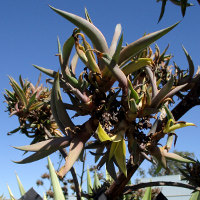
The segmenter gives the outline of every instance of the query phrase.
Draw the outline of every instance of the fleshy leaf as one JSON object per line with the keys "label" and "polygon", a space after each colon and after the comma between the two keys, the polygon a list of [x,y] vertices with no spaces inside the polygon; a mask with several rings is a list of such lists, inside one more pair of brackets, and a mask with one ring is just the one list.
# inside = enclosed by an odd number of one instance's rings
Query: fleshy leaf
{"label": "fleshy leaf", "polygon": [[164,129],[165,134],[166,133],[170,133],[176,130],[177,129],[178,129],[189,126],[197,126],[195,124],[186,122],[180,122],[178,123],[177,123],[173,125],[166,129]]}
{"label": "fleshy leaf", "polygon": [[119,142],[112,142],[110,149],[109,156],[109,162],[114,155],[117,148],[118,148]]}
{"label": "fleshy leaf", "polygon": [[18,184],[18,185],[20,192],[21,196],[23,196],[26,192],[17,174],[16,175],[17,180]]}
{"label": "fleshy leaf", "polygon": [[30,145],[23,146],[17,147],[13,147],[19,150],[26,151],[38,152],[39,151],[48,151],[52,149],[56,150],[55,151],[59,149],[64,148],[68,146],[69,146],[69,144],[70,140],[66,137],[59,137],[61,138],[56,138],[43,141]]}
{"label": "fleshy leaf", "polygon": [[144,196],[142,199],[143,200],[151,200],[151,187],[147,187],[149,188],[146,188]]}
{"label": "fleshy leaf", "polygon": [[88,21],[92,24],[93,24],[88,12],[87,8],[85,8],[85,17],[87,20]]}
{"label": "fleshy leaf", "polygon": [[119,65],[122,65],[120,64],[125,63],[138,53],[140,52],[148,46],[166,34],[170,31],[175,27],[177,26],[179,22],[167,28],[161,30],[147,35],[130,44],[123,49],[120,54]]}
{"label": "fleshy leaf", "polygon": [[122,70],[127,77],[128,75],[133,73],[134,72],[135,72],[140,69],[146,66],[146,65],[150,65],[152,63],[152,59],[150,58],[139,58],[138,60],[134,61],[131,62],[126,65],[122,68]]}
{"label": "fleshy leaf", "polygon": [[116,51],[117,43],[119,39],[121,32],[122,29],[121,24],[117,24],[115,30],[115,31],[111,44],[109,51],[109,56],[112,57],[113,56],[115,51]]}
{"label": "fleshy leaf", "polygon": [[182,157],[177,154],[173,153],[169,153],[166,151],[164,151],[164,155],[166,158],[167,159],[179,162],[188,163],[193,163],[194,161],[187,159]]}
{"label": "fleshy leaf", "polygon": [[61,187],[57,176],[55,170],[51,161],[49,157],[48,158],[48,164],[51,180],[51,181],[53,188],[54,196],[54,200],[65,200],[65,198]]}
{"label": "fleshy leaf", "polygon": [[116,181],[117,179],[117,175],[115,169],[114,162],[113,164],[113,159],[112,159],[106,162],[106,169],[109,174],[112,178],[112,179]]}
{"label": "fleshy leaf", "polygon": [[98,127],[96,131],[96,132],[98,136],[100,141],[103,142],[107,141],[111,141],[111,139],[102,127],[100,123],[99,123]]}
{"label": "fleshy leaf", "polygon": [[68,12],[63,11],[55,8],[51,6],[50,7],[50,8],[60,15],[68,20],[72,23],[77,26],[89,37],[96,49],[102,52],[106,52],[108,51],[108,47],[105,39],[102,33],[92,24],[88,21],[83,18]]}
{"label": "fleshy leaf", "polygon": [[13,89],[19,97],[21,101],[25,107],[26,108],[28,103],[26,97],[25,93],[24,92],[15,80],[11,77],[9,77],[11,84],[11,85],[13,88]]}
{"label": "fleshy leaf", "polygon": [[173,75],[170,79],[163,87],[153,99],[152,98],[151,106],[152,108],[156,107],[155,108],[159,107],[160,103],[163,101],[166,96],[170,91],[173,85],[174,79]]}
{"label": "fleshy leaf", "polygon": [[84,142],[82,138],[78,137],[75,137],[72,141],[70,145],[70,150],[68,155],[66,159],[65,157],[66,162],[65,160],[65,165],[61,167],[61,168],[58,173],[58,176],[61,178],[63,178],[67,172],[68,172],[79,157],[79,156],[82,151],[84,147],[85,142]]}
{"label": "fleshy leaf", "polygon": [[158,22],[159,23],[162,18],[165,11],[165,8],[167,0],[162,0],[162,4],[161,11]]}
{"label": "fleshy leaf", "polygon": [[94,173],[94,178],[93,189],[96,190],[101,187],[101,185],[97,174],[96,169]]}
{"label": "fleshy leaf", "polygon": [[115,151],[114,156],[115,154],[115,158],[121,170],[124,174],[126,176],[127,176],[126,161],[126,146],[125,141],[124,139],[120,141],[118,146],[116,150]]}
{"label": "fleshy leaf", "polygon": [[74,125],[69,116],[68,113],[67,113],[63,103],[62,100],[60,89],[59,77],[58,72],[54,82],[52,90],[51,101],[51,106],[53,114],[54,117],[58,125],[64,134],[66,134],[64,129],[68,127],[72,129],[74,128]]}
{"label": "fleshy leaf", "polygon": [[10,200],[16,200],[16,199],[13,194],[9,186],[7,184],[8,192],[9,190]]}
{"label": "fleshy leaf", "polygon": [[200,191],[197,191],[193,193],[189,200],[200,200]]}
{"label": "fleshy leaf", "polygon": [[70,144],[70,148],[68,156],[65,159],[65,164],[60,170],[58,173],[58,177],[59,175],[62,179],[65,175],[71,168],[75,162],[79,157],[79,156],[83,149],[85,144],[89,139],[91,136],[93,132],[92,128],[91,127],[90,121],[86,121],[84,125],[85,126],[81,131],[81,132],[74,137]]}
{"label": "fleshy leaf", "polygon": [[135,101],[137,105],[139,102],[139,98],[138,94],[134,89],[132,84],[130,80],[128,78],[128,83],[130,91],[130,97],[128,98],[132,99],[132,97]]}
{"label": "fleshy leaf", "polygon": [[42,151],[37,151],[37,152],[24,159],[20,161],[12,161],[15,163],[20,164],[24,164],[33,162],[41,159],[48,156],[49,155],[55,152],[56,151],[58,150],[54,148],[50,148],[50,149],[44,151],[40,150]]}
{"label": "fleshy leaf", "polygon": [[89,168],[87,168],[87,192],[90,196],[92,193],[92,188],[93,190],[92,185],[90,174]]}
{"label": "fleshy leaf", "polygon": [[54,78],[56,76],[57,72],[50,69],[48,69],[35,65],[33,65],[34,67],[47,75]]}

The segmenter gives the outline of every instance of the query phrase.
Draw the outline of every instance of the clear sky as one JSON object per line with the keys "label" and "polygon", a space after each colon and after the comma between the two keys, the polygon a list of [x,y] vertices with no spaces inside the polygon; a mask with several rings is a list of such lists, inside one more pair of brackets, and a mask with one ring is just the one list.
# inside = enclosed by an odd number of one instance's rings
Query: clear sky
{"label": "clear sky", "polygon": [[[199,52],[200,44],[200,28],[199,24],[200,18],[200,8],[196,1],[193,2],[197,5],[186,10],[186,17],[182,19],[181,11],[179,7],[173,6],[168,2],[163,19],[157,24],[158,18],[160,13],[161,3],[156,3],[156,0],[126,0],[122,1],[118,0],[112,1],[76,0],[59,0],[55,1],[51,0],[9,0],[1,2],[0,11],[0,65],[1,69],[0,78],[0,82],[1,94],[0,99],[1,135],[0,146],[1,152],[0,157],[1,161],[0,170],[0,195],[3,193],[8,196],[6,184],[10,186],[16,196],[19,197],[15,175],[15,171],[20,177],[27,191],[32,186],[41,193],[35,185],[36,179],[45,171],[46,159],[29,164],[23,165],[18,165],[11,162],[11,160],[22,160],[22,153],[10,147],[29,144],[31,141],[17,133],[11,137],[7,136],[7,132],[17,127],[17,119],[13,117],[9,118],[7,113],[4,112],[6,104],[2,102],[4,89],[9,88],[8,74],[18,80],[19,74],[36,84],[39,73],[32,65],[33,64],[57,70],[59,69],[59,64],[56,56],[57,50],[57,36],[59,36],[62,45],[71,34],[74,26],[51,10],[48,6],[49,4],[55,7],[84,17],[84,8],[87,8],[94,24],[101,30],[110,45],[115,27],[117,23],[121,23],[124,35],[124,42],[130,43],[141,37],[145,33],[153,32],[161,29],[170,26],[180,20],[182,21],[178,26],[167,35],[156,42],[162,51],[170,43],[170,47],[167,53],[172,53],[177,64],[185,70],[188,66],[187,62],[181,46],[183,44],[193,59],[196,69],[200,63],[200,56]],[[200,136],[199,107],[194,109],[181,119],[195,123],[198,127],[194,127],[186,128],[178,132],[178,139],[176,147],[177,150],[185,150],[193,152],[200,158],[199,153],[200,151],[199,146]],[[51,156],[52,160],[56,162],[55,156]],[[43,76],[43,81],[47,77]]]}

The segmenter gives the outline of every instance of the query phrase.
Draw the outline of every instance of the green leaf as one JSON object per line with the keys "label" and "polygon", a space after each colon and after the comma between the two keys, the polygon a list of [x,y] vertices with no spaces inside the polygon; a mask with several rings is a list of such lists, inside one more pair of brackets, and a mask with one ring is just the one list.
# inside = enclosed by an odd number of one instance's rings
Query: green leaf
{"label": "green leaf", "polygon": [[143,200],[151,200],[151,187],[147,187],[149,188],[146,188],[144,196],[142,199]]}
{"label": "green leaf", "polygon": [[21,196],[23,196],[26,192],[17,174],[16,175],[17,180],[18,184],[18,185],[20,192]]}
{"label": "green leaf", "polygon": [[11,84],[11,85],[18,96],[21,102],[25,107],[26,109],[27,105],[27,101],[26,96],[24,92],[20,87],[16,81],[11,77],[9,77]]}
{"label": "green leaf", "polygon": [[55,115],[54,117],[56,121],[60,127],[64,134],[66,134],[64,129],[68,127],[72,129],[74,128],[74,125],[65,109],[64,104],[63,105],[60,89],[59,76],[58,72],[57,75],[54,81],[53,87],[52,89],[51,102],[53,115]]}
{"label": "green leaf", "polygon": [[60,41],[58,36],[57,36],[58,50],[59,62],[60,60],[60,66],[64,65],[63,64],[63,59],[62,54]]}
{"label": "green leaf", "polygon": [[29,106],[26,108],[30,110],[28,111],[37,110],[38,109],[45,104],[45,102],[39,101],[37,102],[36,102],[31,105],[30,104],[30,108]]}
{"label": "green leaf", "polygon": [[27,111],[29,109],[32,104],[36,101],[36,93],[37,95],[36,91],[31,97],[29,100],[27,107]]}
{"label": "green leaf", "polygon": [[121,51],[119,60],[118,64],[121,65],[124,63],[125,63],[131,59],[131,58],[151,44],[166,34],[179,24],[179,22],[169,27],[164,29],[150,34],[146,35],[143,37],[132,43],[127,46]]}
{"label": "green leaf", "polygon": [[59,149],[64,148],[68,146],[69,146],[70,140],[66,137],[59,137],[61,138],[57,138],[49,139],[44,141],[38,142],[34,144],[24,146],[16,147],[13,148],[24,151],[38,152],[39,151],[48,151],[52,149],[56,150],[55,151]]}
{"label": "green leaf", "polygon": [[165,11],[165,8],[167,0],[162,0],[162,4],[160,16],[158,22],[159,23],[162,18]]}
{"label": "green leaf", "polygon": [[189,66],[189,74],[181,80],[180,81],[179,85],[180,84],[186,83],[191,80],[194,74],[194,64],[191,57],[188,53],[184,47],[183,45],[182,47],[183,49],[187,59]]}
{"label": "green leaf", "polygon": [[112,142],[111,145],[109,155],[109,162],[114,155],[117,148],[118,148],[119,142]]}
{"label": "green leaf", "polygon": [[111,141],[111,139],[108,135],[104,130],[101,125],[100,123],[100,121],[97,129],[96,132],[98,136],[100,141],[103,142],[107,141]]}
{"label": "green leaf", "polygon": [[90,196],[93,192],[92,191],[93,187],[92,189],[92,184],[90,174],[89,168],[87,168],[87,192]]}
{"label": "green leaf", "polygon": [[126,176],[127,176],[126,161],[126,146],[125,141],[124,139],[120,141],[118,146],[116,150],[115,151],[114,156],[115,154],[115,158],[121,170],[124,174]]}
{"label": "green leaf", "polygon": [[166,133],[170,133],[176,130],[177,129],[178,129],[189,126],[197,126],[195,124],[186,122],[179,122],[181,123],[177,123],[173,125],[166,129],[165,128],[163,132]]}
{"label": "green leaf", "polygon": [[101,72],[99,68],[97,63],[96,62],[95,57],[92,51],[92,49],[89,44],[86,40],[84,35],[82,34],[78,34],[83,38],[83,42],[85,50],[85,54],[87,58],[88,62],[87,65],[90,70],[95,73],[95,72],[99,74],[101,74]]}
{"label": "green leaf", "polygon": [[7,184],[8,192],[9,190],[10,200],[16,200],[16,199],[13,194],[9,186]]}
{"label": "green leaf", "polygon": [[126,65],[122,68],[122,70],[127,77],[130,73],[131,74],[144,67],[147,65],[150,65],[152,63],[152,59],[150,58],[138,58],[140,59],[131,62]]}
{"label": "green leaf", "polygon": [[115,169],[114,162],[113,161],[113,157],[112,159],[106,162],[106,170],[115,182],[116,180],[117,182],[117,175]]}
{"label": "green leaf", "polygon": [[115,30],[111,44],[110,48],[109,49],[109,53],[108,53],[111,58],[114,54],[116,50],[118,41],[121,34],[121,30],[122,30],[121,24],[117,24]]}
{"label": "green leaf", "polygon": [[87,20],[88,21],[92,24],[93,24],[88,12],[87,8],[85,8],[85,17]]}
{"label": "green leaf", "polygon": [[132,99],[132,97],[135,101],[137,105],[139,102],[139,98],[138,94],[134,89],[132,84],[130,80],[128,78],[128,83],[130,91],[130,97],[128,98]]}
{"label": "green leaf", "polygon": [[200,192],[198,191],[197,191],[193,193],[189,200],[200,200]]}
{"label": "green leaf", "polygon": [[188,163],[194,163],[194,161],[187,159],[182,157],[177,154],[173,153],[170,153],[166,151],[165,150],[164,155],[167,159],[179,162]]}
{"label": "green leaf", "polygon": [[170,79],[163,87],[158,93],[152,100],[151,105],[150,107],[155,108],[159,107],[159,106],[164,99],[165,99],[166,95],[170,92],[173,85],[174,79],[173,75]]}
{"label": "green leaf", "polygon": [[70,144],[70,148],[68,156],[65,159],[65,165],[62,167],[61,168],[59,172],[58,171],[58,176],[62,178],[65,176],[65,175],[71,168],[75,162],[79,157],[83,149],[85,144],[90,137],[91,137],[91,133],[89,131],[85,131],[80,133],[72,139],[71,143]]}
{"label": "green leaf", "polygon": [[33,65],[34,67],[47,75],[54,78],[56,76],[57,72],[53,71],[54,70],[44,68],[36,65]]}
{"label": "green leaf", "polygon": [[187,1],[189,0],[180,0],[181,2],[181,9],[182,15],[184,18],[185,14],[187,5]]}
{"label": "green leaf", "polygon": [[20,164],[24,164],[33,162],[41,159],[46,157],[51,154],[55,152],[57,149],[53,148],[50,148],[50,149],[43,151],[42,150],[38,151],[35,153],[24,159],[20,161],[12,161],[15,163]]}
{"label": "green leaf", "polygon": [[122,34],[119,41],[114,54],[112,57],[112,59],[117,65],[119,58],[122,47],[123,39],[123,34]]}
{"label": "green leaf", "polygon": [[54,200],[65,200],[65,198],[61,187],[57,176],[55,172],[55,170],[51,161],[49,157],[48,158],[48,164],[51,180],[51,181],[53,188],[54,196]]}
{"label": "green leaf", "polygon": [[92,24],[88,21],[83,18],[73,14],[55,8],[51,6],[50,7],[50,8],[60,15],[65,18],[72,23],[77,26],[89,37],[96,49],[100,51],[101,52],[106,52],[108,51],[108,47],[105,39],[102,33]]}
{"label": "green leaf", "polygon": [[94,178],[93,189],[96,190],[101,187],[101,186],[98,176],[96,172],[96,169],[94,173]]}

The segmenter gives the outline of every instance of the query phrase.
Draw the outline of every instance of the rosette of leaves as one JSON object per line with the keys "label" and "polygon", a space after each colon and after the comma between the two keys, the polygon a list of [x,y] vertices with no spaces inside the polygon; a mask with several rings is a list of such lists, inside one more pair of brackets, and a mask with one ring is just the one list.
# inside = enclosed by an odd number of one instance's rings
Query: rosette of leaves
{"label": "rosette of leaves", "polygon": [[20,126],[13,130],[8,133],[8,135],[14,134],[19,131],[24,134],[28,137],[33,139],[32,143],[36,143],[48,139],[53,136],[60,136],[61,134],[55,121],[53,117],[52,112],[50,106],[50,95],[51,93],[48,88],[43,86],[42,83],[40,86],[39,84],[41,77],[39,77],[37,84],[34,86],[31,82],[27,80],[23,80],[21,76],[19,78],[20,85],[11,77],[9,77],[11,87],[12,87],[13,91],[7,90],[4,95],[7,105],[7,112],[9,112],[10,116],[17,116],[19,121]]}
{"label": "rosette of leaves", "polygon": [[[36,144],[25,146],[15,147],[20,150],[36,152],[30,156],[22,160],[17,162],[22,164],[32,162],[43,158],[52,153],[65,147],[69,147],[69,152],[65,159],[65,164],[57,173],[62,179],[85,149],[92,149],[91,154],[95,156],[95,161],[99,170],[105,164],[108,172],[115,181],[117,177],[115,165],[126,177],[127,173],[126,161],[127,157],[126,149],[129,149],[129,154],[133,163],[139,163],[141,156],[152,162],[156,159],[159,167],[163,167],[167,169],[166,159],[173,159],[182,162],[191,162],[191,161],[169,152],[175,133],[176,129],[195,124],[183,122],[176,122],[170,113],[167,104],[175,94],[186,86],[185,84],[175,85],[176,75],[167,70],[167,76],[158,74],[158,68],[163,61],[167,65],[167,56],[155,56],[155,58],[160,58],[160,63],[148,55],[147,51],[150,45],[173,29],[178,23],[170,27],[146,35],[132,43],[124,47],[123,44],[123,34],[121,34],[122,29],[120,23],[116,27],[111,45],[109,48],[103,35],[97,27],[93,25],[92,21],[87,11],[85,13],[86,19],[70,13],[51,7],[51,9],[78,27],[73,31],[71,36],[66,41],[62,48],[58,38],[58,55],[61,71],[60,73],[40,66],[34,65],[37,69],[50,76],[49,83],[53,84],[51,95],[51,107],[54,118],[64,136],[63,137],[50,139]],[[161,131],[156,132],[158,118],[151,129],[150,119],[155,117],[165,106],[168,117],[168,122],[163,122]],[[85,116],[91,116],[83,124],[75,125],[69,113],[70,109],[75,112],[74,117]],[[169,137],[166,147],[160,148],[158,146],[159,139],[166,136]],[[63,94],[61,88],[68,96],[70,100],[66,104],[62,98]],[[83,69],[77,68],[77,59],[82,60]],[[157,77],[165,79],[160,85]],[[148,135],[141,130],[150,129]],[[76,53],[71,57],[73,47]],[[147,157],[149,153],[153,158]]]}

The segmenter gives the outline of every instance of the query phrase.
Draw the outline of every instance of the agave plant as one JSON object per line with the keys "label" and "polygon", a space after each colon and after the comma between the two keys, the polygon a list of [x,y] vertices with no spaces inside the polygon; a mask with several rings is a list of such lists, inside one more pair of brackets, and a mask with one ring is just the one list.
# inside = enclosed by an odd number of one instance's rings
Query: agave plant
{"label": "agave plant", "polygon": [[[158,165],[157,171],[162,167],[168,170],[167,165],[168,159],[189,163],[194,161],[169,152],[175,137],[175,130],[187,126],[194,126],[194,124],[181,121],[176,121],[170,110],[168,105],[172,102],[174,96],[179,94],[182,91],[186,91],[188,85],[197,79],[198,73],[194,76],[194,67],[191,58],[185,49],[184,50],[188,60],[190,68],[189,72],[183,72],[176,66],[177,73],[173,74],[169,62],[172,56],[166,55],[167,47],[162,54],[157,46],[155,54],[149,46],[157,40],[162,37],[178,25],[177,23],[167,28],[146,35],[126,46],[123,46],[123,34],[121,34],[122,29],[120,23],[116,27],[110,48],[100,30],[94,26],[86,9],[85,13],[86,19],[70,13],[51,7],[51,9],[78,27],[73,30],[71,36],[67,39],[62,48],[58,38],[58,56],[61,69],[59,72],[35,65],[33,66],[49,76],[48,82],[53,85],[51,93],[50,104],[53,116],[58,126],[62,133],[62,137],[53,138],[30,145],[15,148],[24,151],[36,152],[30,156],[15,163],[26,164],[41,159],[58,150],[69,147],[69,151],[68,155],[66,154],[64,166],[58,172],[58,177],[63,178],[73,165],[83,151],[87,149],[93,149],[97,151],[92,153],[95,157],[95,161],[99,170],[104,164],[108,172],[115,182],[117,180],[116,165],[124,177],[130,178],[127,172],[127,166],[134,165],[138,166],[144,158],[153,163]],[[73,117],[86,116],[91,116],[83,124],[75,125],[72,118],[69,113],[70,109],[76,113]],[[159,147],[159,140],[164,137],[167,137],[167,143],[164,147]],[[77,62],[78,58],[82,61],[83,69],[77,68]],[[24,101],[22,108],[25,109],[28,104],[24,100],[26,96],[23,94],[21,101]],[[61,99],[64,94],[68,96],[70,101],[66,103]],[[154,118],[156,122],[152,125],[149,121]],[[71,57],[73,46],[75,49],[75,54]],[[148,129],[147,134],[141,130]],[[76,71],[81,71],[78,75]],[[129,156],[126,151],[128,148]],[[158,123],[160,128],[158,132]],[[128,156],[130,158],[127,163]]]}
{"label": "agave plant", "polygon": [[34,86],[31,82],[27,80],[23,80],[21,76],[19,77],[20,85],[11,77],[9,77],[11,87],[12,87],[13,91],[7,90],[4,96],[6,100],[7,106],[7,110],[12,117],[14,115],[18,117],[20,126],[13,130],[7,134],[10,135],[19,131],[27,136],[27,137],[34,138],[32,143],[36,143],[52,137],[56,137],[61,136],[61,134],[55,121],[53,117],[52,112],[50,106],[50,96],[51,92],[48,88],[43,86],[42,83],[40,86],[39,84],[41,77],[40,76],[36,85]]}

